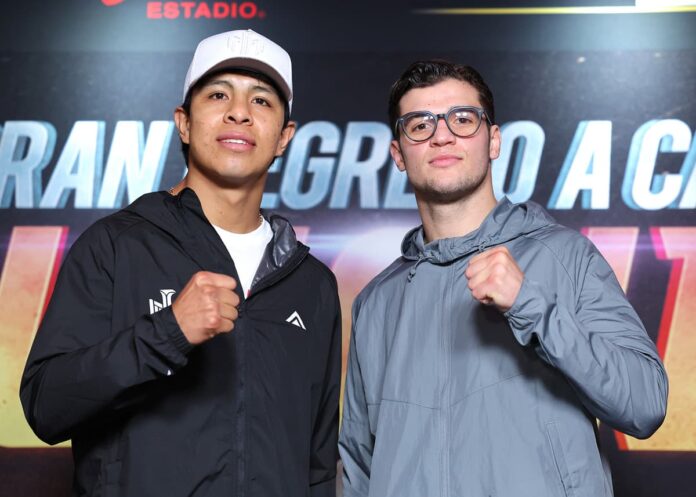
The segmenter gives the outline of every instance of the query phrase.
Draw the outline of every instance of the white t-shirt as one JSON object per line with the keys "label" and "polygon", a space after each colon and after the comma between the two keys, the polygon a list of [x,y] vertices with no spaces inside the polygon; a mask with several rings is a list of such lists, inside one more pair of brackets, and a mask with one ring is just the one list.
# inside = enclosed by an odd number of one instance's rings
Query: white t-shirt
{"label": "white t-shirt", "polygon": [[255,230],[249,233],[241,234],[230,232],[213,225],[218,234],[226,247],[234,263],[240,280],[237,284],[241,284],[243,293],[247,296],[253,280],[268,243],[271,241],[273,234],[270,224],[264,219],[260,226]]}

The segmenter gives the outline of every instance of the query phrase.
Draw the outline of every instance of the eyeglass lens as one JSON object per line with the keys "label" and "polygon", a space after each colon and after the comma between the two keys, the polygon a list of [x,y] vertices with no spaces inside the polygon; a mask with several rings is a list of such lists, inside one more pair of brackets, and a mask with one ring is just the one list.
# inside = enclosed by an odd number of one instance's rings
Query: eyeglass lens
{"label": "eyeglass lens", "polygon": [[[482,117],[480,112],[476,109],[464,107],[456,107],[449,110],[444,116],[449,130],[454,134],[460,137],[466,137],[475,134],[481,123]],[[407,116],[402,122],[403,129],[407,137],[415,141],[423,141],[431,138],[434,134],[437,126],[437,122],[442,115],[437,116],[427,111],[415,112]]]}

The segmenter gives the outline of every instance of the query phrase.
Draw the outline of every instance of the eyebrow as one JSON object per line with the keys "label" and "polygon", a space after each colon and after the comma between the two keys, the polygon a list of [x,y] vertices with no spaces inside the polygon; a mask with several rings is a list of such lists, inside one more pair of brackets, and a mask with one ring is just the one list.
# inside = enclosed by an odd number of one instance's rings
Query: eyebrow
{"label": "eyebrow", "polygon": [[[258,91],[275,94],[271,87],[262,83],[257,83],[251,87],[251,91]],[[234,87],[229,81],[225,80],[213,80],[206,83],[203,88],[216,85],[220,85],[228,87],[230,89],[234,89]]]}

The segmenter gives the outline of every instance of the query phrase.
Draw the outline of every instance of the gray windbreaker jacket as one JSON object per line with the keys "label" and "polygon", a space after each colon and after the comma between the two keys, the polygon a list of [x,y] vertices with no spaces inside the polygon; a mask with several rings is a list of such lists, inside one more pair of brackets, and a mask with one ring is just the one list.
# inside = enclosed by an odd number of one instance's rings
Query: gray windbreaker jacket
{"label": "gray windbreaker jacket", "polygon": [[[631,305],[627,301],[609,265],[587,238],[556,223],[541,207],[533,203],[513,205],[504,198],[476,231],[463,237],[439,240],[425,245],[422,227],[410,231],[402,245],[403,256],[380,274],[360,293],[353,306],[353,325],[339,448],[344,466],[344,497],[368,496],[373,497],[599,497],[613,494],[610,473],[599,448],[595,418],[634,437],[647,438],[664,420],[668,387],[666,373],[654,346]],[[473,300],[464,272],[472,255],[497,245],[506,245],[526,276],[513,307],[506,314]]]}

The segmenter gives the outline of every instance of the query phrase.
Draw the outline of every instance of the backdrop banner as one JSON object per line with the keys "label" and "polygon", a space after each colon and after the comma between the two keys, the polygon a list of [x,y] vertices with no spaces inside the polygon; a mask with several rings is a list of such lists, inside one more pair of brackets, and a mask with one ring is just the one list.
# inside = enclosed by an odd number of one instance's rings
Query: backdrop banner
{"label": "backdrop banner", "polygon": [[610,457],[616,497],[692,496],[696,490],[696,290],[696,89],[696,1],[534,1],[526,2],[466,0],[379,2],[225,1],[66,0],[51,3],[32,0],[0,6],[0,182],[0,496],[69,496],[72,463],[68,446],[48,447],[33,435],[24,419],[17,392],[26,357],[65,252],[87,226],[148,192],[170,188],[186,173],[172,110],[180,104],[184,77],[196,43],[205,36],[232,29],[252,28],[284,46],[292,55],[295,92],[292,116],[299,128],[287,152],[272,165],[262,207],[291,219],[300,237],[337,275],[343,311],[344,365],[350,330],[350,305],[367,281],[399,255],[400,240],[419,220],[413,193],[387,153],[392,136],[386,117],[388,89],[411,61],[436,57],[472,65],[480,71],[495,94],[496,122],[502,126],[503,148],[492,167],[496,196],[542,204],[559,221],[587,235],[607,258],[664,360],[671,384],[666,423],[649,440],[635,440],[600,424],[600,441]]}

